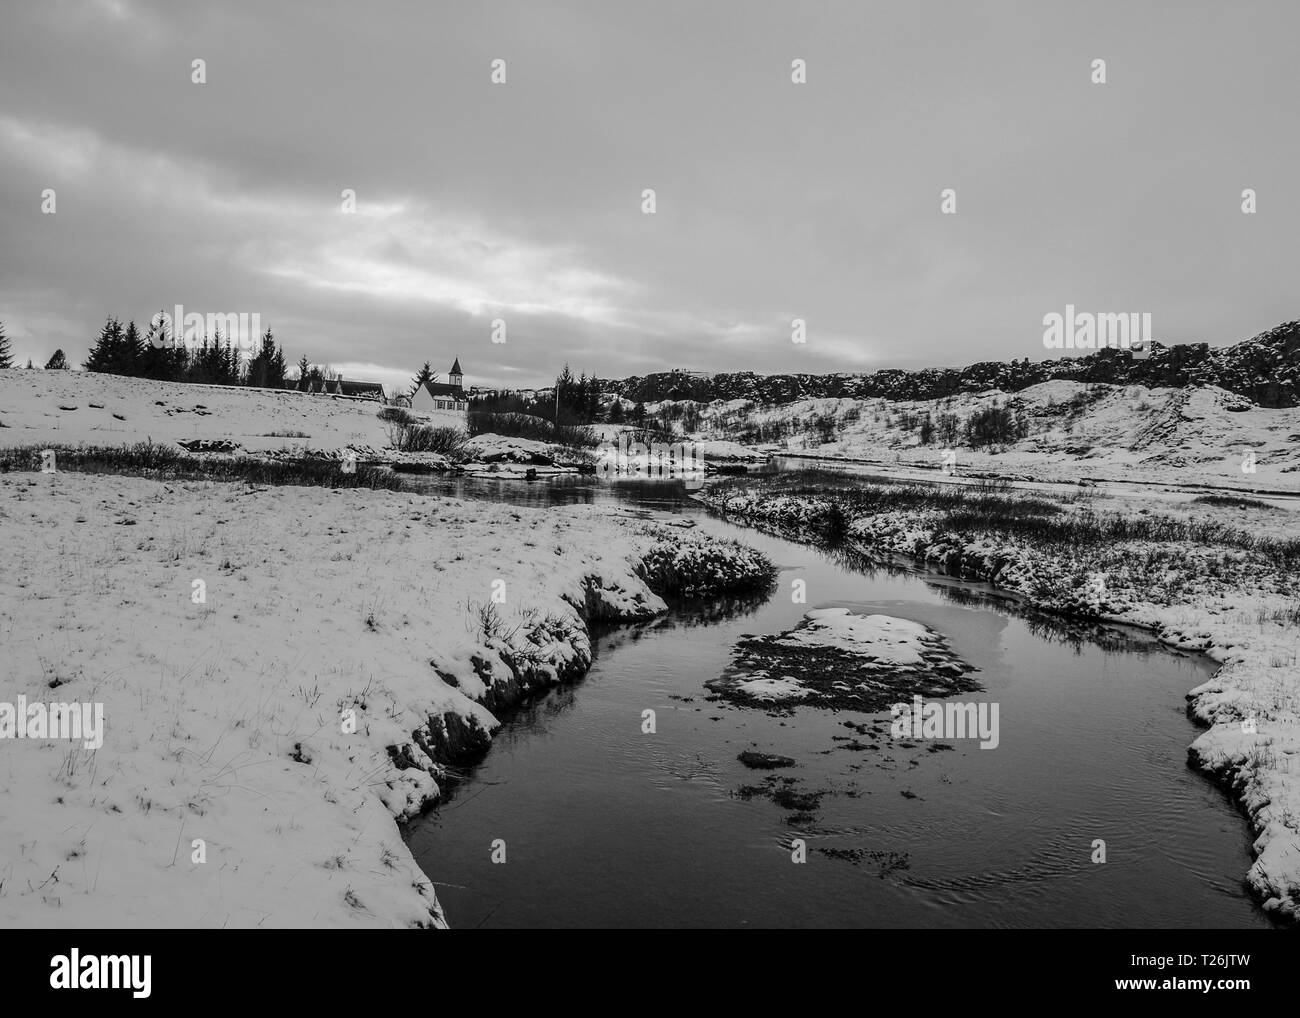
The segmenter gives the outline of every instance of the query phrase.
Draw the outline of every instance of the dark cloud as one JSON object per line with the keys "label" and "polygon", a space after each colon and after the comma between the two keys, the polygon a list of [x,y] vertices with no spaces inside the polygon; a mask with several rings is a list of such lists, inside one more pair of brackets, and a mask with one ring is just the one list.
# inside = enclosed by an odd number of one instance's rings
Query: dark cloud
{"label": "dark cloud", "polygon": [[[1290,4],[901,4],[745,2],[172,4],[98,0],[8,6],[0,47],[0,314],[20,356],[43,360],[58,345],[80,359],[106,313],[145,319],[159,307],[258,312],[296,357],[405,377],[426,358],[440,371],[459,354],[472,382],[545,382],[563,362],[611,376],[680,366],[708,370],[859,370],[1041,355],[1041,317],[1070,303],[1100,310],[1152,312],[1158,339],[1227,342],[1293,316],[1290,246],[1298,210],[1288,171],[1298,163],[1291,42],[1300,19]],[[939,192],[956,188],[958,215],[939,215]],[[808,320],[807,346],[789,342],[792,317]],[[41,189],[57,189],[58,214],[40,215]],[[790,60],[808,60],[808,84],[790,84]],[[1259,214],[1240,214],[1241,190],[1258,190]],[[1089,63],[1107,59],[1109,83],[1091,85]],[[508,84],[490,84],[489,62],[506,59]],[[508,343],[490,344],[489,322],[507,320]],[[192,59],[207,60],[208,84],[190,83]],[[658,214],[641,215],[640,194],[656,189]],[[357,215],[339,211],[344,188],[357,191]]]}

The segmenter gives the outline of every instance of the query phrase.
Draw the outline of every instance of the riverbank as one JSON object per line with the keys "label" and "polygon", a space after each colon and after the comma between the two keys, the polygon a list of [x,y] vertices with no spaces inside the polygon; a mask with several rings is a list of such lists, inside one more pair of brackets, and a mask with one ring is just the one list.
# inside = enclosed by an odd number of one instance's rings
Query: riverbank
{"label": "riverbank", "polygon": [[0,793],[0,842],[10,850],[0,873],[0,921],[9,926],[327,927],[444,925],[434,889],[403,843],[398,824],[436,803],[445,767],[486,750],[502,707],[585,670],[591,662],[589,622],[642,620],[666,611],[665,596],[708,597],[768,584],[771,566],[758,553],[715,538],[586,506],[531,510],[388,491],[161,480],[101,474],[12,472],[1,476],[0,630],[8,654],[4,701],[102,703],[105,741],[97,750],[66,740],[13,740],[4,747],[7,775]]}
{"label": "riverbank", "polygon": [[827,544],[845,541],[872,555],[901,555],[922,564],[995,585],[1039,609],[1080,617],[1126,623],[1150,629],[1167,645],[1204,652],[1222,664],[1213,678],[1188,693],[1189,711],[1208,729],[1188,748],[1190,762],[1222,784],[1245,813],[1256,835],[1255,857],[1245,880],[1266,911],[1281,923],[1300,920],[1300,682],[1295,671],[1300,645],[1300,616],[1296,595],[1300,540],[1290,513],[1270,508],[1193,503],[1152,511],[1139,500],[1088,494],[1067,500],[1045,495],[1024,496],[995,488],[956,490],[920,485],[874,485],[816,476],[787,475],[763,482],[733,480],[717,483],[698,496],[707,507],[736,521]]}

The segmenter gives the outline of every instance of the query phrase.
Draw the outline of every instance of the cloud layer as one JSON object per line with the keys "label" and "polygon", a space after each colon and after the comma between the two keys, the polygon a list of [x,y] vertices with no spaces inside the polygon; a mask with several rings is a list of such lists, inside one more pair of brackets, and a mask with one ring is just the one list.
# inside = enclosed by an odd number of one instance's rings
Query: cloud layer
{"label": "cloud layer", "polygon": [[[472,384],[544,384],[563,363],[610,377],[663,369],[852,371],[1042,356],[1042,315],[1064,308],[1152,312],[1157,339],[1230,342],[1293,316],[1290,248],[1298,207],[1288,172],[1300,156],[1290,42],[1300,21],[1292,5],[890,5],[841,2],[378,3],[176,4],[104,0],[18,5],[6,11],[0,71],[0,316],[20,358],[42,361],[58,346],[80,361],[107,313],[144,321],[159,308],[260,313],[295,361],[301,355],[394,384],[427,359],[441,372],[459,355]],[[790,319],[808,321],[808,343],[790,343]],[[1240,192],[1257,190],[1259,214],[1242,215]],[[808,84],[790,83],[792,59],[807,60]],[[956,189],[957,215],[940,214],[942,189]],[[1090,83],[1092,59],[1107,60],[1107,84]],[[494,318],[507,321],[508,342],[489,342]],[[40,214],[44,189],[57,191],[57,214]],[[490,63],[506,60],[507,83],[491,84]],[[656,190],[657,214],[641,213],[643,189]],[[206,60],[207,83],[191,83],[192,60]],[[356,192],[356,214],[342,212],[345,190]]]}

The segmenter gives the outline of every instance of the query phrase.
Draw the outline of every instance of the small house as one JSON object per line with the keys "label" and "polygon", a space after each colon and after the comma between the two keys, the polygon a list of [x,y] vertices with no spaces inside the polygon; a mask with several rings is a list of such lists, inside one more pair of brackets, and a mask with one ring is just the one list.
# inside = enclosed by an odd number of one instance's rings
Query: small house
{"label": "small house", "polygon": [[433,423],[442,426],[465,428],[468,420],[468,395],[463,385],[463,376],[457,357],[448,373],[448,382],[425,381],[412,395],[410,407],[413,412],[433,418]]}

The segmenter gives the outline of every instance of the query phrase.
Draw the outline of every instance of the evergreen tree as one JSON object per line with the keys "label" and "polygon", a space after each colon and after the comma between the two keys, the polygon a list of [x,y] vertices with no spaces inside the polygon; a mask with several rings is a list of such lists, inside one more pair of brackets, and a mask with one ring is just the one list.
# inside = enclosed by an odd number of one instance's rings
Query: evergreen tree
{"label": "evergreen tree", "polygon": [[121,323],[114,317],[110,316],[101,331],[84,366],[87,371],[113,373],[120,367],[124,337]]}
{"label": "evergreen tree", "polygon": [[184,359],[184,350],[173,349],[161,325],[161,317],[152,322],[142,344],[142,351],[137,373],[141,377],[159,380],[179,381],[183,379]]}
{"label": "evergreen tree", "polygon": [[121,354],[117,372],[122,375],[139,376],[145,360],[145,345],[133,320],[129,324],[122,338]]}
{"label": "evergreen tree", "polygon": [[0,322],[0,369],[7,369],[13,366],[11,346],[4,333],[3,324]]}
{"label": "evergreen tree", "polygon": [[261,344],[256,356],[250,360],[247,368],[246,379],[248,385],[266,388],[278,388],[283,384],[285,371],[283,355],[277,348],[269,327],[261,338]]}
{"label": "evergreen tree", "polygon": [[68,365],[65,355],[62,349],[57,349],[45,365],[45,370],[68,370]]}
{"label": "evergreen tree", "polygon": [[584,423],[585,404],[587,381],[585,370],[580,373],[577,380],[571,383],[566,399],[562,400],[562,404],[567,410],[572,419],[578,423]]}
{"label": "evergreen tree", "polygon": [[188,383],[193,383],[205,380],[202,376],[206,366],[208,344],[205,336],[197,347],[188,347],[184,349],[185,357],[185,365],[183,380]]}
{"label": "evergreen tree", "polygon": [[411,391],[412,397],[423,387],[425,383],[434,381],[434,375],[432,371],[430,362],[426,361],[413,380]]}
{"label": "evergreen tree", "polygon": [[227,385],[239,385],[243,382],[241,358],[238,351],[233,347],[231,339],[227,337],[221,351],[220,371],[218,384]]}
{"label": "evergreen tree", "polygon": [[305,353],[301,358],[298,367],[300,381],[304,381],[308,379],[310,370],[310,366]]}
{"label": "evergreen tree", "polygon": [[588,411],[588,391],[590,387],[585,372],[579,377],[574,377],[567,362],[556,380],[556,400],[562,421],[589,422]]}
{"label": "evergreen tree", "polygon": [[239,360],[238,355],[228,341],[223,342],[221,331],[217,329],[210,343],[206,335],[199,347],[190,353],[185,374],[185,380],[193,383],[227,385],[239,384]]}
{"label": "evergreen tree", "polygon": [[287,368],[282,348],[277,346],[270,362],[270,384],[276,387],[283,386],[286,378]]}

